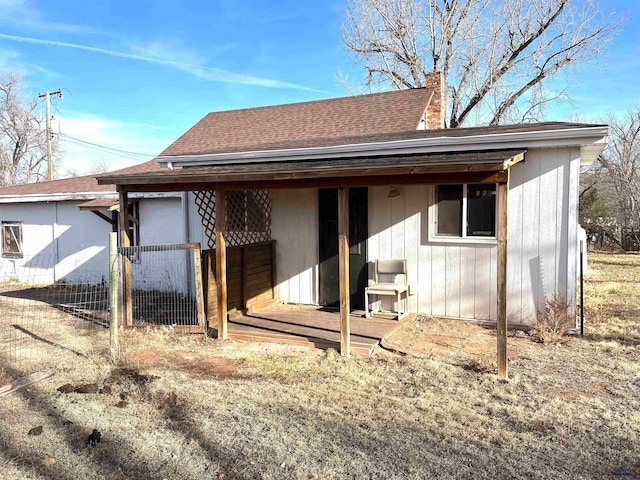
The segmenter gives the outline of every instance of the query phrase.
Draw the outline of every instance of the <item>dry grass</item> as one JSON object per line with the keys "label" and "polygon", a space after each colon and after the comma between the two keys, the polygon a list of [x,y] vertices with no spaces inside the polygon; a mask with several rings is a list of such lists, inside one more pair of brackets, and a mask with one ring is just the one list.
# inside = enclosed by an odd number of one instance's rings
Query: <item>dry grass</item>
{"label": "dry grass", "polygon": [[[500,383],[491,372],[494,367],[486,346],[495,340],[495,332],[466,324],[430,319],[413,322],[393,342],[411,338],[410,355],[399,355],[380,349],[374,357],[345,359],[336,354],[273,345],[224,342],[152,332],[126,332],[122,365],[113,365],[106,359],[106,347],[94,346],[89,355],[79,356],[53,346],[39,367],[55,369],[57,375],[20,394],[0,400],[0,477],[21,479],[134,478],[147,479],[264,478],[608,478],[620,467],[640,475],[640,301],[638,295],[640,256],[591,255],[587,310],[587,336],[561,344],[544,345],[516,336],[509,338],[511,382]],[[66,383],[106,383],[112,386],[111,394],[58,393],[55,388]],[[103,440],[97,447],[86,446],[86,439],[94,427],[103,433]],[[10,378],[23,373],[15,366],[2,363],[0,377]],[[40,436],[26,435],[37,424],[45,428]],[[123,408],[115,407],[122,397],[129,403]]]}

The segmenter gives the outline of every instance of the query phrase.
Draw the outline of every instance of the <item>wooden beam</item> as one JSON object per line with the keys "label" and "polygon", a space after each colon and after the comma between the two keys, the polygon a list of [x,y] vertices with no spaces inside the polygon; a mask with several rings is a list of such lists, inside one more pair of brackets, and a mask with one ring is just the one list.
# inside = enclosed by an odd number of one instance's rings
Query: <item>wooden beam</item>
{"label": "wooden beam", "polygon": [[509,169],[507,169],[507,182],[498,184],[498,235],[497,258],[497,355],[498,377],[503,380],[508,380],[507,337],[507,267],[508,211]]}
{"label": "wooden beam", "polygon": [[[247,180],[231,179],[215,181],[205,176],[199,179],[191,177],[180,177],[156,183],[149,183],[145,180],[140,180],[141,183],[126,185],[127,192],[157,192],[217,190],[222,187],[227,190],[247,190],[305,188],[336,188],[340,186],[371,186],[409,184],[448,184],[471,183],[500,183],[506,181],[506,171],[484,171],[482,172],[422,174],[359,176],[328,176],[315,178],[266,180]],[[124,185],[118,185],[119,189],[124,188]],[[335,175],[334,171],[329,175]]]}
{"label": "wooden beam", "polygon": [[[123,270],[122,274],[123,290],[123,313],[124,325],[133,325],[132,290],[131,261],[128,255],[123,255]],[[119,191],[120,219],[121,240],[120,247],[131,247],[131,242],[129,232],[128,195],[127,191]]]}
{"label": "wooden beam", "polygon": [[323,178],[329,176],[337,178],[364,176],[404,175],[502,171],[504,163],[514,159],[525,151],[521,148],[505,150],[450,152],[411,155],[371,156],[347,158],[320,158],[296,161],[263,161],[257,157],[250,163],[233,163],[218,165],[189,166],[185,168],[173,171],[165,170],[138,174],[101,176],[97,179],[99,184],[133,185],[201,182],[212,183],[224,183],[240,181],[251,181]]}
{"label": "wooden beam", "polygon": [[506,167],[508,168],[522,161],[524,161],[525,157],[525,153],[521,153],[516,155],[506,161]]}
{"label": "wooden beam", "polygon": [[95,210],[90,210],[92,213],[104,220],[108,223],[112,225],[113,225],[113,220],[106,215],[99,211]]}
{"label": "wooden beam", "polygon": [[195,284],[196,301],[198,324],[202,327],[204,335],[207,336],[208,330],[208,326],[206,320],[204,303],[203,282],[201,250],[202,249],[197,248],[193,250],[193,263],[194,261],[193,270],[195,279],[194,286]]}
{"label": "wooden beam", "polygon": [[341,341],[341,354],[344,356],[350,356],[351,351],[350,338],[350,301],[349,268],[349,191],[348,187],[342,186],[338,188],[338,197],[339,263],[340,314],[341,324],[340,323]]}
{"label": "wooden beam", "polygon": [[227,326],[227,293],[226,270],[226,242],[225,238],[226,232],[226,191],[222,190],[216,190],[215,195],[216,229],[216,275],[217,297],[218,327],[218,339],[223,340],[227,339],[228,335]]}

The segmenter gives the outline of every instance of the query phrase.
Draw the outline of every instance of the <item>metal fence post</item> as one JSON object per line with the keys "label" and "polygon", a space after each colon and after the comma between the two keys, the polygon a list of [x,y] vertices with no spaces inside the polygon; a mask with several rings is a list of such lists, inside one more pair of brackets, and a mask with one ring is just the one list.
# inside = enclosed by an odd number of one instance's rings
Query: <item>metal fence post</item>
{"label": "metal fence post", "polygon": [[109,280],[110,302],[110,352],[112,360],[117,360],[120,352],[119,345],[118,331],[119,317],[119,302],[118,293],[119,289],[118,274],[117,233],[111,232],[109,239]]}

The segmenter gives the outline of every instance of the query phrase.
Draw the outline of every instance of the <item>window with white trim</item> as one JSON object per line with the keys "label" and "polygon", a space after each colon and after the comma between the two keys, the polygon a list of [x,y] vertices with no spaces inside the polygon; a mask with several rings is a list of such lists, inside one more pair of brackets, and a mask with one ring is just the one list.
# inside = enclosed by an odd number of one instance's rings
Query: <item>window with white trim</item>
{"label": "window with white trim", "polygon": [[471,241],[496,240],[497,184],[448,184],[434,186],[434,195],[430,214],[431,220],[430,238],[434,241],[458,241],[462,238]]}
{"label": "window with white trim", "polygon": [[2,256],[6,258],[23,258],[23,241],[22,222],[7,221],[3,221],[2,224],[3,249]]}

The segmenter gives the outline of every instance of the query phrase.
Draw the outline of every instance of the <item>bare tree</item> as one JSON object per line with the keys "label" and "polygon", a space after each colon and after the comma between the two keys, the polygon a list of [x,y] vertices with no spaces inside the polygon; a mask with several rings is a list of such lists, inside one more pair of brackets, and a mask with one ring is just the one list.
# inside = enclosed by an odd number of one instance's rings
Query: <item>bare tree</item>
{"label": "bare tree", "polygon": [[[41,107],[37,100],[27,101],[22,96],[20,81],[19,77],[13,73],[9,75],[0,75],[0,186],[4,186],[35,182],[46,180],[48,172],[45,121],[44,115],[40,113]],[[53,152],[57,150],[57,139],[52,139]]]}
{"label": "bare tree", "polygon": [[522,120],[536,120],[545,104],[562,96],[565,90],[550,92],[543,87],[546,81],[568,66],[585,64],[594,60],[620,27],[621,21],[612,16],[602,16],[593,0],[422,0],[348,0],[346,20],[343,26],[343,40],[356,65],[361,65],[365,71],[363,86],[370,88],[413,88],[425,86],[425,76],[433,72],[442,72],[449,89],[450,112],[447,124],[451,127],[458,127],[476,118],[481,123],[500,124],[518,117]]}
{"label": "bare tree", "polygon": [[109,166],[106,160],[100,160],[100,161],[91,167],[88,172],[89,175],[96,175],[106,173],[110,171]]}
{"label": "bare tree", "polygon": [[599,159],[599,166],[603,174],[599,186],[600,190],[605,190],[608,186],[607,199],[608,203],[616,218],[621,231],[620,242],[624,248],[633,249],[640,245],[640,107],[621,117],[611,116],[608,121],[610,128],[610,139],[607,147]]}

